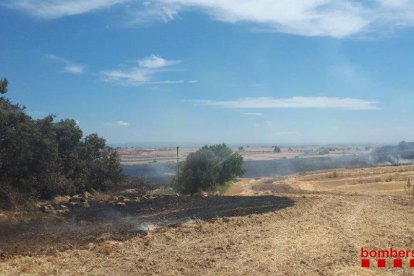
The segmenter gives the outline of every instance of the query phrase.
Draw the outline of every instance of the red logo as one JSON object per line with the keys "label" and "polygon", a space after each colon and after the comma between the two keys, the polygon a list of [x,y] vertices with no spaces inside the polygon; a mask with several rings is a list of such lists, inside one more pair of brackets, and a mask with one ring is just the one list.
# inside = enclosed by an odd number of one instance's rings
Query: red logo
{"label": "red logo", "polygon": [[395,249],[391,248],[387,249],[374,249],[370,250],[361,248],[361,267],[367,268],[374,267],[382,268],[389,267],[397,268],[408,267],[408,266],[414,268],[414,249]]}

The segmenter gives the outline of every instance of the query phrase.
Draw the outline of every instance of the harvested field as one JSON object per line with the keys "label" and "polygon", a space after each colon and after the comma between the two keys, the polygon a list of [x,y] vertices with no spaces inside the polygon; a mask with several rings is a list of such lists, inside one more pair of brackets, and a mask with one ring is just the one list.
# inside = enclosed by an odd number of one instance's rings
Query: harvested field
{"label": "harvested field", "polygon": [[[274,153],[274,146],[245,146],[240,149],[237,147],[232,147],[232,150],[237,152],[243,156],[244,160],[249,161],[255,161],[285,159],[300,157],[320,157],[319,150],[321,146],[297,146],[292,148],[288,147],[281,147],[281,153]],[[161,147],[159,148],[118,148],[117,150],[120,155],[123,164],[130,165],[156,163],[172,163],[176,162],[176,147]],[[327,155],[333,157],[337,156],[361,154],[369,152],[362,146],[348,147],[350,146],[339,146],[335,147],[332,147]],[[179,152],[179,159],[184,160],[191,152],[195,152],[199,147],[180,147]]]}
{"label": "harvested field", "polygon": [[[360,169],[354,169],[318,172],[280,178],[242,179],[228,190],[226,196],[192,197],[159,197],[118,211],[129,216],[118,215],[108,221],[96,216],[100,212],[107,214],[108,210],[89,209],[81,212],[83,219],[74,221],[72,226],[68,227],[63,222],[49,221],[45,226],[46,232],[26,227],[19,233],[5,230],[9,236],[1,241],[1,249],[7,249],[0,262],[0,272],[5,275],[37,274],[42,275],[202,275],[408,275],[413,273],[405,262],[402,268],[392,268],[389,261],[386,268],[360,268],[360,247],[375,249],[384,248],[409,249],[414,248],[414,229],[411,223],[414,219],[414,199],[404,193],[404,187],[407,177],[414,177],[414,166],[405,165]],[[149,231],[131,231],[130,219],[135,222],[145,218],[155,226],[144,229]],[[14,229],[20,227],[19,223],[3,225],[1,229]],[[176,223],[156,223],[176,219]],[[121,224],[127,216],[126,224]]]}

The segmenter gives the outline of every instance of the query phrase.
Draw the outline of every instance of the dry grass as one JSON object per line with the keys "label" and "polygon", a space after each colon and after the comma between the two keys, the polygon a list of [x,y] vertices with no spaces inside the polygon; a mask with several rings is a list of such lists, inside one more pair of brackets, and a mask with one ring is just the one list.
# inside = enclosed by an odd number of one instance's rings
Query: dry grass
{"label": "dry grass", "polygon": [[375,168],[348,170],[336,170],[335,177],[332,171],[280,178],[267,178],[258,180],[244,179],[230,187],[227,193],[235,196],[250,195],[284,194],[295,202],[294,206],[261,214],[217,219],[212,222],[198,220],[191,224],[186,224],[176,227],[161,227],[152,232],[121,241],[114,240],[110,237],[92,242],[84,249],[69,249],[49,255],[17,256],[3,260],[0,264],[0,273],[7,275],[35,274],[42,275],[243,275],[410,275],[413,270],[409,268],[396,269],[388,268],[380,270],[376,268],[364,269],[360,267],[359,251],[361,247],[370,248],[414,248],[414,229],[411,223],[414,219],[414,200],[403,192],[407,177],[414,177],[414,166],[392,166]]}
{"label": "dry grass", "polygon": [[370,168],[352,169],[344,169],[332,171],[326,171],[310,173],[300,176],[292,176],[286,177],[283,181],[289,182],[293,188],[305,190],[320,191],[329,191],[336,192],[373,194],[392,195],[405,195],[406,193],[404,188],[408,178],[414,178],[414,165],[402,165],[400,166],[387,166]]}
{"label": "dry grass", "polygon": [[107,201],[111,200],[112,196],[107,193],[100,191],[94,191],[92,194],[94,199],[97,201]]}

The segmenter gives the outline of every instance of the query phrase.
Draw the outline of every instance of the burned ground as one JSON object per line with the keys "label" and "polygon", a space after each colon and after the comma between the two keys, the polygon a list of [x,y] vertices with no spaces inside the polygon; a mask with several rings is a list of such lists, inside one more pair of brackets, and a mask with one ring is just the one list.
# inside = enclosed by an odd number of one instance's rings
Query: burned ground
{"label": "burned ground", "polygon": [[16,255],[23,255],[32,256],[38,254],[48,254],[67,249],[84,248],[90,243],[102,239],[102,234],[117,240],[126,240],[134,236],[139,235],[147,231],[148,227],[171,226],[198,220],[212,221],[221,218],[250,215],[271,212],[294,205],[294,201],[288,197],[282,196],[264,195],[266,196],[247,196],[243,197],[227,196],[213,196],[209,197],[195,196],[160,196],[137,203],[133,202],[124,207],[117,207],[105,205],[92,204],[89,208],[76,209],[63,216],[47,216],[16,223],[0,223],[0,257],[4,259]]}
{"label": "burned ground", "polygon": [[[414,248],[414,229],[411,223],[414,219],[414,199],[403,191],[408,177],[414,177],[414,166],[406,165],[356,169],[348,169],[325,171],[276,178],[242,179],[230,187],[225,196],[193,197],[184,198],[168,197],[162,199],[162,205],[156,198],[124,209],[115,209],[115,213],[104,220],[93,208],[68,215],[66,219],[72,217],[75,231],[65,228],[60,231],[30,233],[27,229],[16,235],[16,239],[3,240],[2,246],[8,254],[0,261],[0,271],[7,275],[35,274],[43,275],[227,275],[409,275],[413,272],[404,259],[403,268],[393,269],[391,260],[387,260],[387,268],[361,268],[360,248],[377,249],[392,247],[398,249]],[[133,217],[133,225],[137,226],[137,218],[144,218],[150,221],[174,219],[177,223],[155,227],[150,223],[141,225],[141,230],[130,233],[129,217]],[[110,230],[121,226],[124,218],[127,230]],[[104,215],[114,208],[99,207]],[[48,225],[61,225],[67,227],[68,223],[53,222]],[[181,224],[177,222],[184,217],[190,219]],[[31,244],[36,244],[28,252]],[[121,219],[113,221],[113,217]]]}

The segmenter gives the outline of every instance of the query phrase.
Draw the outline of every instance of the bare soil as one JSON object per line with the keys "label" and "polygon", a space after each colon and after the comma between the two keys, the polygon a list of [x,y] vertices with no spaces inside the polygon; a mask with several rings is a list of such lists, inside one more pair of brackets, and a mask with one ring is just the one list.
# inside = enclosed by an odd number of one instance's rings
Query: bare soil
{"label": "bare soil", "polygon": [[193,197],[159,197],[124,208],[94,207],[56,218],[37,218],[27,222],[1,223],[2,236],[0,244],[3,254],[0,264],[0,274],[9,275],[35,274],[40,275],[247,275],[410,275],[414,273],[405,262],[402,268],[379,268],[360,268],[360,248],[384,249],[391,247],[398,249],[414,249],[414,208],[414,199],[405,193],[404,186],[408,177],[414,177],[414,166],[405,165],[360,169],[328,171],[279,178],[243,179],[230,187],[225,196]]}

